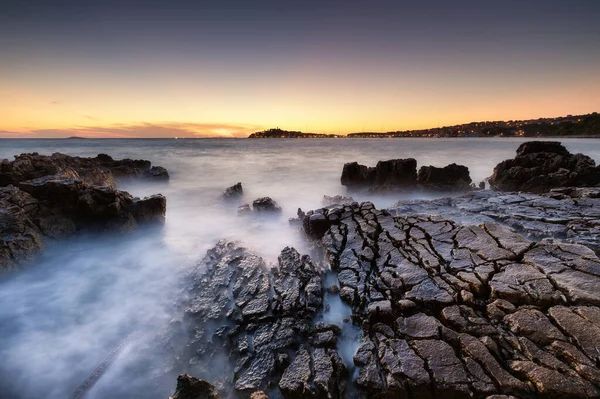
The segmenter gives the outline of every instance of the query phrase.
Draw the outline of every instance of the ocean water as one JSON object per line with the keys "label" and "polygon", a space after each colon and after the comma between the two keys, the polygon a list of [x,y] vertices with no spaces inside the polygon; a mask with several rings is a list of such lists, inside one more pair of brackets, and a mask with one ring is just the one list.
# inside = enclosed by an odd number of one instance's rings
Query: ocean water
{"label": "ocean water", "polygon": [[[339,180],[343,164],[352,161],[374,166],[378,160],[413,157],[422,165],[444,166],[453,162],[468,166],[475,184],[489,176],[498,162],[513,157],[522,139],[474,139],[386,139],[236,140],[232,139],[72,140],[0,140],[0,159],[26,152],[48,154],[58,152],[87,157],[106,152],[114,158],[142,158],[167,168],[172,178],[167,183],[141,182],[124,184],[119,187],[139,197],[162,192],[167,198],[167,214],[165,226],[143,229],[127,236],[97,236],[49,243],[45,252],[30,265],[14,273],[0,275],[0,396],[18,398],[68,398],[131,331],[138,331],[135,337],[127,341],[110,366],[88,393],[87,398],[136,397],[147,376],[126,374],[129,365],[145,361],[137,356],[136,345],[140,345],[174,316],[172,307],[182,276],[194,268],[205,252],[221,238],[240,239],[273,263],[284,246],[293,246],[306,253],[304,242],[288,222],[300,206],[304,211],[320,207],[323,195],[347,194]],[[284,209],[281,217],[247,218],[237,216],[236,205],[220,202],[221,191],[237,182],[243,182],[245,203],[269,195]],[[563,143],[572,152],[583,152],[600,164],[600,139],[563,139]],[[358,200],[371,200],[379,207],[387,207],[402,198],[422,198],[423,194],[408,193],[401,196],[354,196]],[[175,387],[174,379],[152,393],[144,392],[144,397],[165,398]],[[328,315],[325,319],[338,320],[342,315]]]}

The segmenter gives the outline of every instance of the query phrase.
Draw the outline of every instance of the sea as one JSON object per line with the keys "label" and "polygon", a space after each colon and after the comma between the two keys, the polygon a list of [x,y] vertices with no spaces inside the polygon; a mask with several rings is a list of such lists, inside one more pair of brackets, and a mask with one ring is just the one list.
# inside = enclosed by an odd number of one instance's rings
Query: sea
{"label": "sea", "polygon": [[[467,165],[475,184],[489,177],[498,162],[514,157],[517,146],[528,139],[516,138],[407,138],[403,139],[0,139],[0,160],[17,154],[35,152],[49,155],[56,152],[80,156],[95,156],[102,152],[115,158],[146,159],[169,170],[169,182],[125,182],[118,187],[140,197],[161,193],[167,197],[166,221],[162,227],[148,227],[127,235],[98,235],[48,242],[45,251],[36,259],[18,271],[0,274],[0,397],[53,399],[75,397],[98,398],[166,398],[175,388],[175,379],[149,391],[143,388],[153,376],[142,373],[130,373],[137,363],[148,362],[138,349],[176,316],[174,304],[186,275],[197,267],[204,254],[220,239],[240,240],[274,265],[283,247],[292,246],[306,254],[308,250],[306,242],[287,219],[297,216],[298,207],[305,211],[321,207],[324,195],[349,195],[339,181],[343,164],[354,161],[373,167],[380,159],[415,158],[419,166],[430,165],[441,167],[451,163]],[[237,216],[237,205],[221,201],[222,190],[238,182],[242,183],[244,191],[243,203],[268,195],[284,209],[280,216],[250,218]],[[570,152],[587,154],[600,164],[600,139],[559,139]],[[398,195],[353,195],[357,201],[371,201],[379,208],[389,207],[400,199],[428,198],[424,193],[415,192]],[[331,322],[347,316],[348,310],[340,304],[326,317]],[[84,381],[98,371],[100,376],[88,387]]]}

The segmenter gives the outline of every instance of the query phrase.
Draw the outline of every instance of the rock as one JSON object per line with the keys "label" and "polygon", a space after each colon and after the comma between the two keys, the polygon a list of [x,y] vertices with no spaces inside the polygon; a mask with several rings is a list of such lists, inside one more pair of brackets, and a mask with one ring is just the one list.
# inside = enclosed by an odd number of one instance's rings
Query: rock
{"label": "rock", "polygon": [[234,199],[239,198],[243,196],[243,190],[241,182],[239,182],[234,185],[230,187],[226,188],[222,195],[224,199]]}
{"label": "rock", "polygon": [[[179,306],[183,313],[181,329],[170,336],[186,337],[182,344],[175,340],[171,346],[180,348],[175,356],[187,364],[192,364],[190,372],[210,381],[223,375],[232,376],[227,381],[233,381],[225,390],[230,389],[247,394],[261,389],[268,390],[277,385],[290,397],[306,394],[343,397],[343,383],[339,376],[345,369],[335,349],[340,328],[314,322],[322,307],[324,291],[323,281],[324,271],[315,265],[308,256],[303,256],[290,247],[281,252],[276,266],[267,265],[262,258],[234,242],[222,241],[209,251],[191,277],[187,297],[182,299]],[[228,360],[219,360],[223,366],[217,369],[211,366],[226,352]],[[215,325],[220,327],[216,336]]]}
{"label": "rock", "polygon": [[323,202],[323,206],[338,205],[348,205],[356,201],[350,196],[345,196],[341,195],[329,196],[325,195],[324,194],[322,204]]}
{"label": "rock", "polygon": [[570,187],[557,189],[545,194],[506,193],[494,191],[480,191],[457,197],[432,200],[417,200],[401,201],[395,204],[389,211],[396,215],[429,214],[441,214],[460,223],[481,223],[492,222],[504,224],[524,235],[537,241],[547,238],[553,238],[563,242],[583,244],[600,252],[600,187],[592,188],[578,188]]}
{"label": "rock", "polygon": [[85,158],[73,157],[57,153],[49,157],[33,154],[21,154],[11,163],[2,163],[0,173],[0,181],[18,183],[18,188],[12,185],[0,188],[0,268],[14,267],[30,259],[42,250],[44,237],[59,238],[71,236],[77,232],[86,230],[120,232],[132,230],[140,224],[154,222],[163,222],[166,211],[166,199],[161,194],[142,199],[132,197],[129,193],[115,189],[113,170],[108,167],[121,168],[124,174],[132,168],[150,168],[148,161],[115,161],[107,155],[101,155],[96,158]]}
{"label": "rock", "polygon": [[168,171],[164,167],[158,166],[153,166],[149,169],[145,170],[144,169],[143,176],[151,179],[160,180],[168,180],[170,176],[169,175]]}
{"label": "rock", "polygon": [[263,197],[257,199],[253,201],[253,211],[261,213],[263,212],[268,213],[279,213],[283,210],[277,204],[274,200],[269,197]]}
{"label": "rock", "polygon": [[379,161],[375,168],[361,165],[355,162],[351,163],[346,163],[343,168],[341,179],[341,184],[350,189],[365,189],[372,192],[379,192],[412,189],[416,187],[417,181],[416,160],[411,158]]}
{"label": "rock", "polygon": [[59,153],[55,153],[50,156],[41,155],[36,153],[16,155],[14,161],[0,164],[0,186],[17,185],[21,182],[59,173],[67,169],[75,171],[85,181],[90,184],[114,187],[114,178],[139,177],[164,180],[168,178],[168,172],[163,167],[151,167],[150,161],[125,159],[116,161],[106,154],[100,154],[94,158],[75,157]]}
{"label": "rock", "polygon": [[443,191],[470,191],[472,179],[471,181],[469,170],[466,166],[460,165],[454,163],[441,168],[430,166],[424,166],[419,169],[417,179],[417,183],[419,187],[426,190]]}
{"label": "rock", "polygon": [[[436,215],[394,215],[390,212],[378,210],[368,203],[307,212],[321,215],[327,221],[333,213],[340,216],[319,239],[333,271],[337,272],[341,296],[352,308],[352,319],[366,333],[354,358],[358,370],[356,384],[364,396],[402,397],[409,395],[423,397],[481,397],[512,394],[518,397],[527,397],[536,392],[549,396],[593,397],[597,395],[598,367],[594,350],[599,347],[600,323],[599,293],[591,288],[600,286],[600,261],[592,251],[582,245],[531,241],[506,227],[489,221],[479,226],[464,226]],[[519,204],[545,198],[536,196],[525,198],[515,196],[503,199],[506,203]],[[485,194],[486,201],[496,197]]]}
{"label": "rock", "polygon": [[214,386],[208,382],[185,374],[180,374],[177,379],[177,384],[175,394],[168,399],[219,399],[219,395],[216,391]]}
{"label": "rock", "polygon": [[41,229],[31,220],[37,210],[37,201],[25,193],[21,192],[12,186],[5,188],[0,188],[0,271],[17,267],[18,265],[30,260],[36,255],[43,250],[44,247]]}
{"label": "rock", "polygon": [[507,191],[522,191],[538,193],[548,192],[552,188],[569,186],[590,187],[600,184],[600,167],[596,167],[594,160],[582,154],[571,154],[558,142],[549,142],[535,141],[521,144],[517,150],[516,158],[501,162],[494,168],[494,172],[489,181],[490,185],[493,189]]}
{"label": "rock", "polygon": [[252,209],[249,204],[243,204],[238,207],[237,212],[239,216],[247,215],[251,213],[252,213]]}

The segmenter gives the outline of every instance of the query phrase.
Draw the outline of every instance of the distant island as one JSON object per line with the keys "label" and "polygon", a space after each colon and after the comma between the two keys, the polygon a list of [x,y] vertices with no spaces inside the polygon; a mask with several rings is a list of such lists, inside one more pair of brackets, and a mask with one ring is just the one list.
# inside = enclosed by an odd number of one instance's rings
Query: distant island
{"label": "distant island", "polygon": [[472,122],[465,124],[418,130],[414,130],[383,132],[371,132],[351,133],[346,135],[332,134],[306,133],[298,131],[289,131],[277,128],[252,133],[248,138],[377,138],[433,137],[551,137],[556,136],[565,137],[600,137],[600,115],[595,112],[591,114],[550,118],[543,118],[528,120],[523,120]]}
{"label": "distant island", "polygon": [[65,138],[67,139],[87,139],[86,137],[78,136],[71,136],[69,137]]}

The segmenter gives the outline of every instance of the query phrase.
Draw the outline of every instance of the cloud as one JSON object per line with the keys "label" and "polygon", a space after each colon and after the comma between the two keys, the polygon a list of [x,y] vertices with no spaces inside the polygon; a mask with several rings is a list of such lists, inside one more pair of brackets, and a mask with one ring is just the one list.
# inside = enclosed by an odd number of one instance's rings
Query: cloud
{"label": "cloud", "polygon": [[182,137],[190,138],[197,137],[222,137],[237,138],[246,137],[251,133],[264,128],[264,126],[239,124],[163,122],[165,123],[158,123],[117,124],[104,126],[79,126],[63,129],[33,129],[21,132],[0,131],[0,137],[8,138],[62,138],[76,136],[95,138],[159,138]]}

